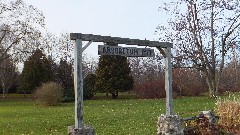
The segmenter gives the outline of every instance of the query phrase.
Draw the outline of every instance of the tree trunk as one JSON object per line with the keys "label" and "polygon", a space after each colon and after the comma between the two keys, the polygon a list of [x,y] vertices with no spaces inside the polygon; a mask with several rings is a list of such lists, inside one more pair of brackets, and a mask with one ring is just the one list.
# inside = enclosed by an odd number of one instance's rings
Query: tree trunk
{"label": "tree trunk", "polygon": [[206,79],[209,91],[209,97],[211,98],[215,98],[216,97],[218,93],[217,92],[217,88],[216,77],[210,76],[212,77],[206,77]]}
{"label": "tree trunk", "polygon": [[26,91],[24,91],[24,98],[26,98]]}
{"label": "tree trunk", "polygon": [[6,98],[6,93],[3,92],[2,96],[5,100]]}
{"label": "tree trunk", "polygon": [[210,83],[212,90],[213,94],[212,92],[211,98],[217,96],[215,95],[216,93],[216,62],[215,49],[215,45],[214,30],[214,5],[215,5],[213,0],[211,0],[211,23],[210,21],[211,25],[211,40],[212,46],[211,44],[212,48],[211,53],[212,61],[211,63],[212,67],[213,68],[209,69],[211,73],[210,74]]}
{"label": "tree trunk", "polygon": [[114,92],[116,93],[112,93],[112,97],[113,99],[117,99],[118,95],[118,92]]}
{"label": "tree trunk", "polygon": [[6,93],[7,95],[5,84],[2,79],[2,86],[3,98],[6,99]]}
{"label": "tree trunk", "polygon": [[216,85],[216,93],[218,96],[219,92],[219,85],[221,80],[222,74],[222,70],[221,68],[218,74],[218,78],[215,80],[217,80]]}
{"label": "tree trunk", "polygon": [[179,89],[179,96],[183,97],[182,96],[182,87],[178,85],[177,86]]}

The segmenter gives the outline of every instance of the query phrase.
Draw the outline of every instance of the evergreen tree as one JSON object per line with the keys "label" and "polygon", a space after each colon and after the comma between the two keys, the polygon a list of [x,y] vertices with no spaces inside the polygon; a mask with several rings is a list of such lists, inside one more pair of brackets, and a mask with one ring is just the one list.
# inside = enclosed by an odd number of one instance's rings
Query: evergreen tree
{"label": "evergreen tree", "polygon": [[99,60],[99,64],[96,73],[97,78],[96,79],[96,90],[99,92],[106,93],[110,93],[112,94],[112,98],[117,98],[118,94],[118,92],[125,92],[131,90],[133,87],[133,79],[130,73],[131,73],[131,68],[130,70],[129,64],[126,57],[120,56],[101,56]]}
{"label": "evergreen tree", "polygon": [[74,81],[73,78],[72,65],[65,60],[61,59],[59,65],[58,67],[57,65],[56,73],[56,77],[55,77],[57,82],[58,82],[62,85],[64,89],[63,93],[64,97],[64,102],[67,102],[74,101],[74,83],[73,85]]}
{"label": "evergreen tree", "polygon": [[51,63],[42,52],[41,50],[37,49],[24,63],[24,67],[22,73],[20,77],[20,88],[23,93],[24,91],[24,94],[33,92],[33,90],[34,90],[43,83],[49,82],[49,81],[53,80],[53,74],[52,67]]}
{"label": "evergreen tree", "polygon": [[96,75],[92,73],[88,74],[84,79],[83,84],[83,98],[85,99],[89,99],[93,97],[96,93],[95,89],[96,79]]}

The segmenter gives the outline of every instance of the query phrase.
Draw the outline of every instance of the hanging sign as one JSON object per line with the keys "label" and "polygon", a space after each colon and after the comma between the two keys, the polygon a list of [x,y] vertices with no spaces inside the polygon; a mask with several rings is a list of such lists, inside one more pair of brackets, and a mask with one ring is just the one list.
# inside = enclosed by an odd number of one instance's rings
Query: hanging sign
{"label": "hanging sign", "polygon": [[146,48],[127,47],[116,46],[100,45],[98,47],[98,55],[117,55],[131,57],[153,57],[155,56],[154,51],[154,49]]}

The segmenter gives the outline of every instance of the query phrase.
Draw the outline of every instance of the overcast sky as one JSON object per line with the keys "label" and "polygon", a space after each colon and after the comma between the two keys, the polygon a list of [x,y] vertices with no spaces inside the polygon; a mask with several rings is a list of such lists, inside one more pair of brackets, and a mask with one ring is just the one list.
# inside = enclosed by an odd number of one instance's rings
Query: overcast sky
{"label": "overcast sky", "polygon": [[[156,36],[153,34],[157,26],[162,23],[165,24],[167,17],[162,14],[163,13],[158,12],[158,8],[161,4],[163,0],[25,0],[26,3],[32,5],[36,7],[43,12],[46,18],[46,26],[49,31],[53,33],[57,34],[65,32],[71,32],[87,34],[93,34],[107,36],[111,36],[127,38],[140,39],[156,40]],[[87,54],[93,57],[97,57],[97,44],[93,44],[85,50]]]}

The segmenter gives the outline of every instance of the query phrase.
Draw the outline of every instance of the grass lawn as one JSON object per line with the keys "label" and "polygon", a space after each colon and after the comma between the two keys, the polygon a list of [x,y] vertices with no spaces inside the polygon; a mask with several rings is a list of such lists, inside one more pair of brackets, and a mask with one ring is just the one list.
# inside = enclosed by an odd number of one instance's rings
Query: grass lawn
{"label": "grass lawn", "polygon": [[[124,98],[113,100],[106,98],[96,98],[93,100],[84,101],[84,122],[85,124],[94,126],[96,131],[97,135],[151,135],[156,134],[157,130],[156,124],[157,122],[157,117],[161,114],[165,113],[165,99],[150,99],[152,100],[136,99],[127,98],[126,94]],[[42,135],[46,134],[63,135],[67,135],[67,126],[74,124],[74,103],[67,103],[60,106],[50,107],[42,107],[34,105],[34,101],[30,99],[12,99],[8,100],[0,100],[0,135],[18,135],[27,134]],[[180,98],[174,100],[174,112],[183,117],[187,117],[197,115],[200,111],[213,109],[215,101],[206,97],[191,97],[189,98]]]}

